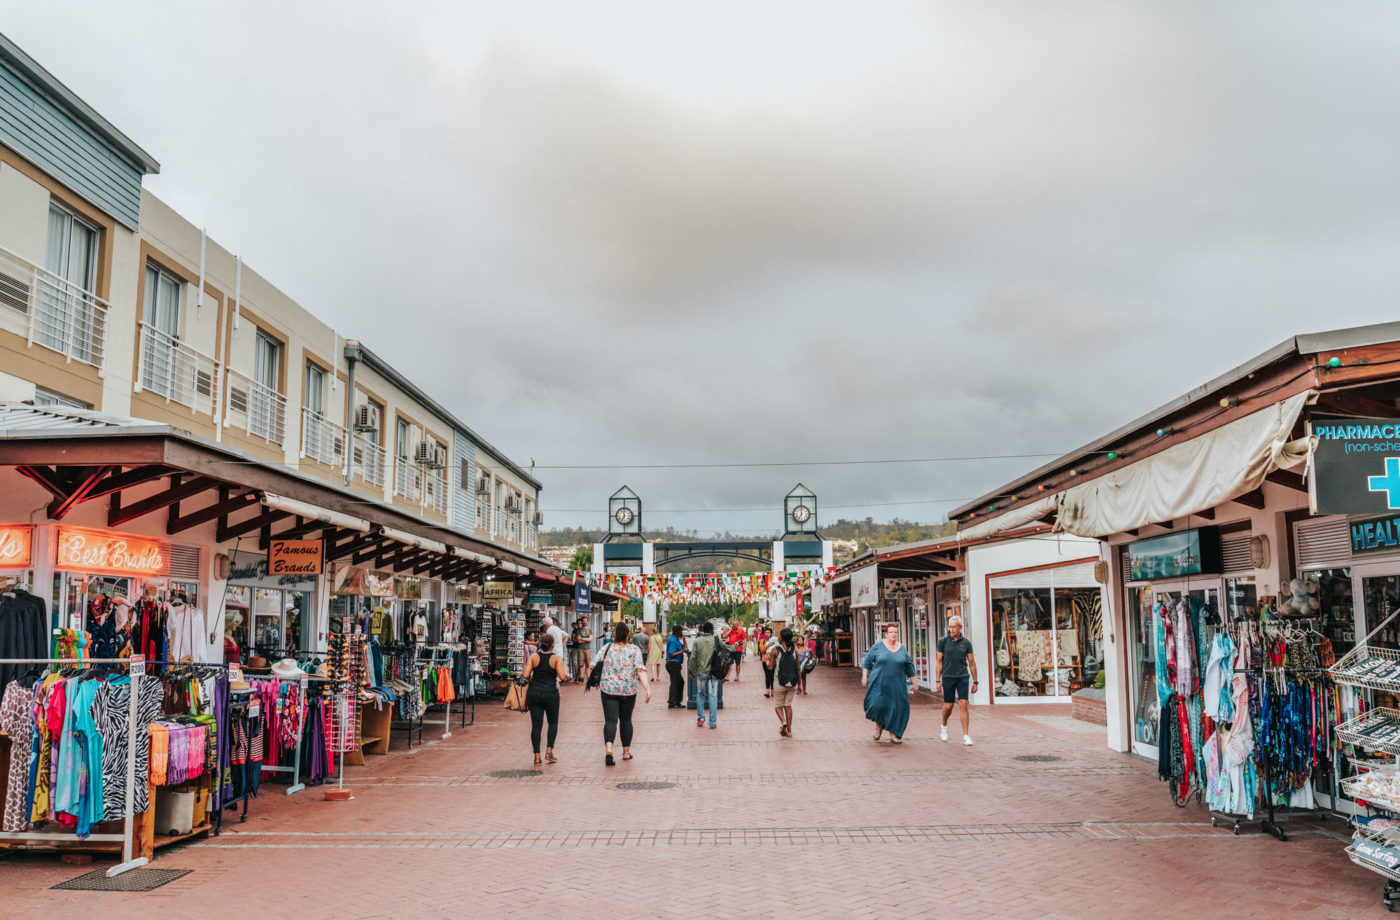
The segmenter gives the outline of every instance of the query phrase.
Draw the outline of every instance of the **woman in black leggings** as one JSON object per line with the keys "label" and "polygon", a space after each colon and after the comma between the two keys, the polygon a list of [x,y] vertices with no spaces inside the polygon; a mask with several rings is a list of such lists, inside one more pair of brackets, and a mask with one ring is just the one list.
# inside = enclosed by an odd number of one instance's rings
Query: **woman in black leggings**
{"label": "woman in black leggings", "polygon": [[626,623],[619,623],[615,629],[612,643],[606,646],[595,656],[594,663],[603,662],[600,686],[604,719],[605,764],[614,766],[613,743],[620,726],[623,760],[633,759],[630,749],[633,737],[632,715],[634,711],[639,683],[644,693],[644,700],[649,703],[651,696],[646,665],[641,651],[629,641],[630,631]]}
{"label": "woman in black leggings", "polygon": [[554,637],[547,633],[540,638],[538,651],[529,657],[523,676],[529,683],[526,699],[531,719],[531,738],[535,764],[541,764],[540,746],[542,724],[548,716],[548,732],[545,760],[550,763],[557,762],[553,749],[557,733],[560,698],[557,681],[561,679],[568,680],[562,657],[553,653]]}

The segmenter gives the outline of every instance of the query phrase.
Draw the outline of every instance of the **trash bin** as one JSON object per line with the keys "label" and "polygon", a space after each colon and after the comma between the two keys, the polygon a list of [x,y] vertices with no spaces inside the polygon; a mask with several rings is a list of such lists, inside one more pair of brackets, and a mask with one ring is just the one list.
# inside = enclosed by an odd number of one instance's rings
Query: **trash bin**
{"label": "trash bin", "polygon": [[[687,701],[686,708],[693,710],[697,709],[696,700],[696,682],[693,675],[687,675],[686,694]],[[723,688],[725,681],[720,681],[717,696],[717,709],[724,709],[723,694]]]}

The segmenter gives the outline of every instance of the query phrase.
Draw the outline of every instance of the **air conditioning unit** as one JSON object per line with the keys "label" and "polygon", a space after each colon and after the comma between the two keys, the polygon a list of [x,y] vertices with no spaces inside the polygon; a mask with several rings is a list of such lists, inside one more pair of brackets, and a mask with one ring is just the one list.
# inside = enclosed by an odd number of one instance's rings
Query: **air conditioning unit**
{"label": "air conditioning unit", "polygon": [[444,444],[433,443],[433,467],[436,469],[444,469],[448,464],[448,449]]}
{"label": "air conditioning unit", "polygon": [[421,441],[416,445],[415,456],[415,460],[418,465],[432,467],[435,461],[435,452],[436,444],[430,441]]}
{"label": "air conditioning unit", "polygon": [[538,526],[543,524],[543,517],[542,512],[537,511],[534,516],[533,523]]}
{"label": "air conditioning unit", "polygon": [[354,429],[359,432],[378,431],[380,426],[380,409],[376,406],[365,404],[357,407],[355,418]]}
{"label": "air conditioning unit", "polygon": [[490,493],[491,487],[490,477],[483,476],[478,479],[476,490],[477,494],[486,495]]}

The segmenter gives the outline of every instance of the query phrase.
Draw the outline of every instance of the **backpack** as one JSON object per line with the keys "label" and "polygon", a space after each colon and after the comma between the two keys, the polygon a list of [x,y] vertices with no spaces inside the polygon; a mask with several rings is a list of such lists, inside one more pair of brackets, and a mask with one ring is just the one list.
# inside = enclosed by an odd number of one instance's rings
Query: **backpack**
{"label": "backpack", "polygon": [[802,650],[799,654],[800,667],[802,674],[808,674],[815,670],[817,663],[816,656],[808,650]]}
{"label": "backpack", "polygon": [[775,670],[776,680],[779,686],[786,688],[798,687],[800,681],[799,668],[795,652],[779,646]]}
{"label": "backpack", "polygon": [[714,646],[710,664],[710,676],[715,679],[723,681],[727,676],[733,662],[733,656],[726,643],[715,637]]}

